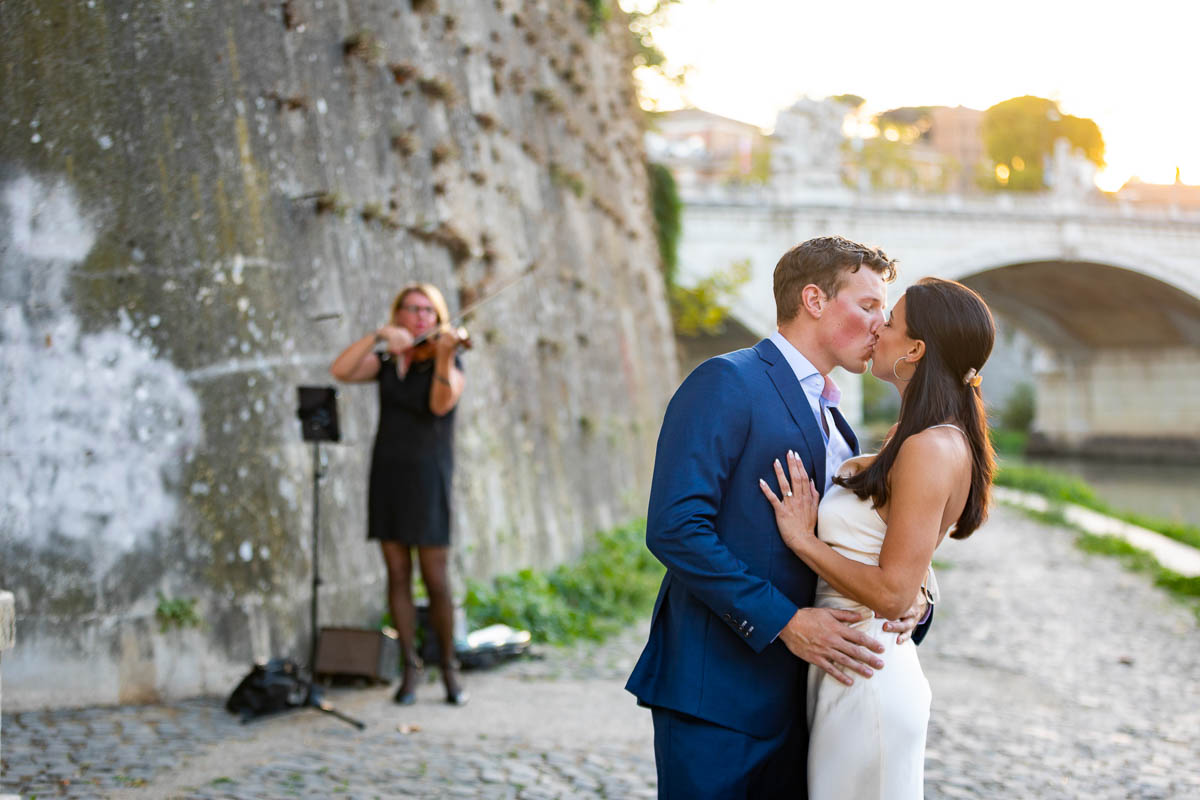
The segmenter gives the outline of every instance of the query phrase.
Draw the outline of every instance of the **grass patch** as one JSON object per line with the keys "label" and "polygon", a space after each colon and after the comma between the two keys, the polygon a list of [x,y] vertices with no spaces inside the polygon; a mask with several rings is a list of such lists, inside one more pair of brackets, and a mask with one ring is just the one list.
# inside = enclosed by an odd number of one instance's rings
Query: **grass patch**
{"label": "grass patch", "polygon": [[994,428],[989,431],[992,444],[997,453],[1002,455],[1019,456],[1024,454],[1028,445],[1029,434],[1025,431]]}
{"label": "grass patch", "polygon": [[497,577],[487,584],[470,581],[464,605],[473,626],[501,623],[530,631],[535,641],[562,644],[581,639],[601,640],[640,618],[648,616],[665,570],[646,548],[644,520],[597,534],[592,545],[580,560],[545,572],[528,569]]}
{"label": "grass patch", "polygon": [[1003,464],[997,471],[994,484],[1001,486],[1039,494],[1051,501],[1073,503],[1098,510],[1104,505],[1089,485],[1082,481],[1072,477],[1036,466]]}
{"label": "grass patch", "polygon": [[1071,530],[1076,533],[1075,545],[1087,553],[1117,558],[1127,569],[1150,576],[1155,584],[1168,592],[1172,597],[1190,607],[1200,624],[1200,576],[1188,577],[1162,566],[1151,553],[1136,547],[1120,537],[1093,534],[1068,520],[1061,505],[1055,504],[1045,511],[1018,507],[1027,516],[1044,523]]}
{"label": "grass patch", "polygon": [[1094,535],[1080,530],[1075,543],[1086,552],[1114,557],[1120,560],[1127,569],[1149,575],[1153,578],[1155,585],[1164,589],[1175,598],[1191,606],[1198,622],[1200,622],[1200,576],[1187,577],[1161,566],[1152,554],[1134,546],[1119,537]]}
{"label": "grass patch", "polygon": [[1097,496],[1094,489],[1079,479],[1039,467],[1015,464],[1004,464],[997,471],[995,481],[997,485],[1039,494],[1054,502],[1076,504],[1158,533],[1185,544],[1200,549],[1200,527],[1183,523],[1169,521],[1138,513],[1111,508]]}

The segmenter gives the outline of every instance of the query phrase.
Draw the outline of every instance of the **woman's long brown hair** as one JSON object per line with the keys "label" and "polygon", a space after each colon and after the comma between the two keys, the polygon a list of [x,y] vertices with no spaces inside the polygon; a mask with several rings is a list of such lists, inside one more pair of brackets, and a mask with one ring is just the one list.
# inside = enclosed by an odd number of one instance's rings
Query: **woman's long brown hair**
{"label": "woman's long brown hair", "polygon": [[965,539],[986,520],[989,502],[989,489],[995,469],[994,453],[988,433],[985,409],[979,388],[963,382],[970,369],[980,372],[992,349],[995,336],[995,324],[988,306],[976,292],[958,282],[926,277],[906,289],[905,319],[908,337],[924,341],[926,350],[904,392],[895,434],[884,445],[872,465],[849,478],[835,478],[835,482],[854,492],[861,499],[870,498],[877,509],[887,504],[890,495],[889,474],[903,443],[911,436],[940,423],[953,422],[962,428],[969,442],[972,459],[971,487],[967,500],[950,536]]}

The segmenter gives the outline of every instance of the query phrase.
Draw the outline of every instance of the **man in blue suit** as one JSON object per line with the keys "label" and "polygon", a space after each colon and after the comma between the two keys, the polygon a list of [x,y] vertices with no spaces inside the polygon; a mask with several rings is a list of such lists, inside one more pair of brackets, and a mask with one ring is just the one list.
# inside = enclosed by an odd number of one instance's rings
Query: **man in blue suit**
{"label": "man in blue suit", "polygon": [[[773,463],[790,449],[797,452],[822,495],[841,461],[859,452],[856,437],[836,407],[838,392],[826,375],[836,365],[858,374],[866,370],[884,315],[887,282],[895,278],[895,265],[882,251],[838,237],[819,237],[799,244],[782,256],[773,273],[778,331],[753,347],[709,359],[687,376],[667,408],[659,437],[647,521],[647,547],[668,567],[654,609],[649,640],[625,688],[652,710],[660,798],[804,798],[807,736],[804,708],[806,668],[810,663],[848,684],[884,666],[876,654],[883,646],[850,626],[861,618],[855,612],[812,608],[817,576],[785,547],[757,482],[763,477],[775,484]],[[926,607],[918,600],[906,617],[887,626],[907,638]]]}

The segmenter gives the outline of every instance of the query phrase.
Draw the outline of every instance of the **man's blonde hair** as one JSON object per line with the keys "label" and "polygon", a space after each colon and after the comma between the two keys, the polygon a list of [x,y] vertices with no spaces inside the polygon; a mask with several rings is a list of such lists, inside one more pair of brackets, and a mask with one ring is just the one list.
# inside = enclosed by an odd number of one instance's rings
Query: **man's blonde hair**
{"label": "man's blonde hair", "polygon": [[843,286],[847,275],[854,273],[864,266],[879,274],[886,283],[896,278],[896,261],[890,258],[879,248],[857,243],[839,236],[829,236],[810,239],[793,247],[781,257],[774,271],[773,286],[777,309],[777,324],[784,324],[795,318],[801,306],[803,289],[810,284],[815,285],[829,298],[833,298]]}

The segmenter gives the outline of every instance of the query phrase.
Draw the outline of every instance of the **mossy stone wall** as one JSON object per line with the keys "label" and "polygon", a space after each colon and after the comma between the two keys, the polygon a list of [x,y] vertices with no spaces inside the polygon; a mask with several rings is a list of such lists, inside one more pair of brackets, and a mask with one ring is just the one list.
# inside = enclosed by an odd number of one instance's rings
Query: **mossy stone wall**
{"label": "mossy stone wall", "polygon": [[[589,3],[456,0],[377,2],[335,0],[145,2],[10,0],[0,7],[0,300],[0,431],[0,585],[16,593],[23,645],[5,660],[8,708],[140,700],[200,692],[225,693],[254,657],[307,655],[312,452],[300,439],[295,387],[330,382],[326,367],[343,346],[381,324],[396,288],[415,279],[443,286],[453,310],[487,296],[531,267],[531,275],[488,303],[468,323],[476,346],[463,356],[469,384],[459,412],[454,569],[459,578],[554,564],[581,553],[591,533],[643,514],[657,424],[677,377],[648,196],[639,116],[629,76],[628,35],[618,18],[592,33]],[[343,443],[322,447],[328,476],[322,483],[322,624],[373,625],[383,610],[383,574],[376,548],[365,540],[365,487],[376,412],[373,385],[340,387]],[[204,626],[160,632],[153,615],[159,593],[169,599],[196,597]]]}

